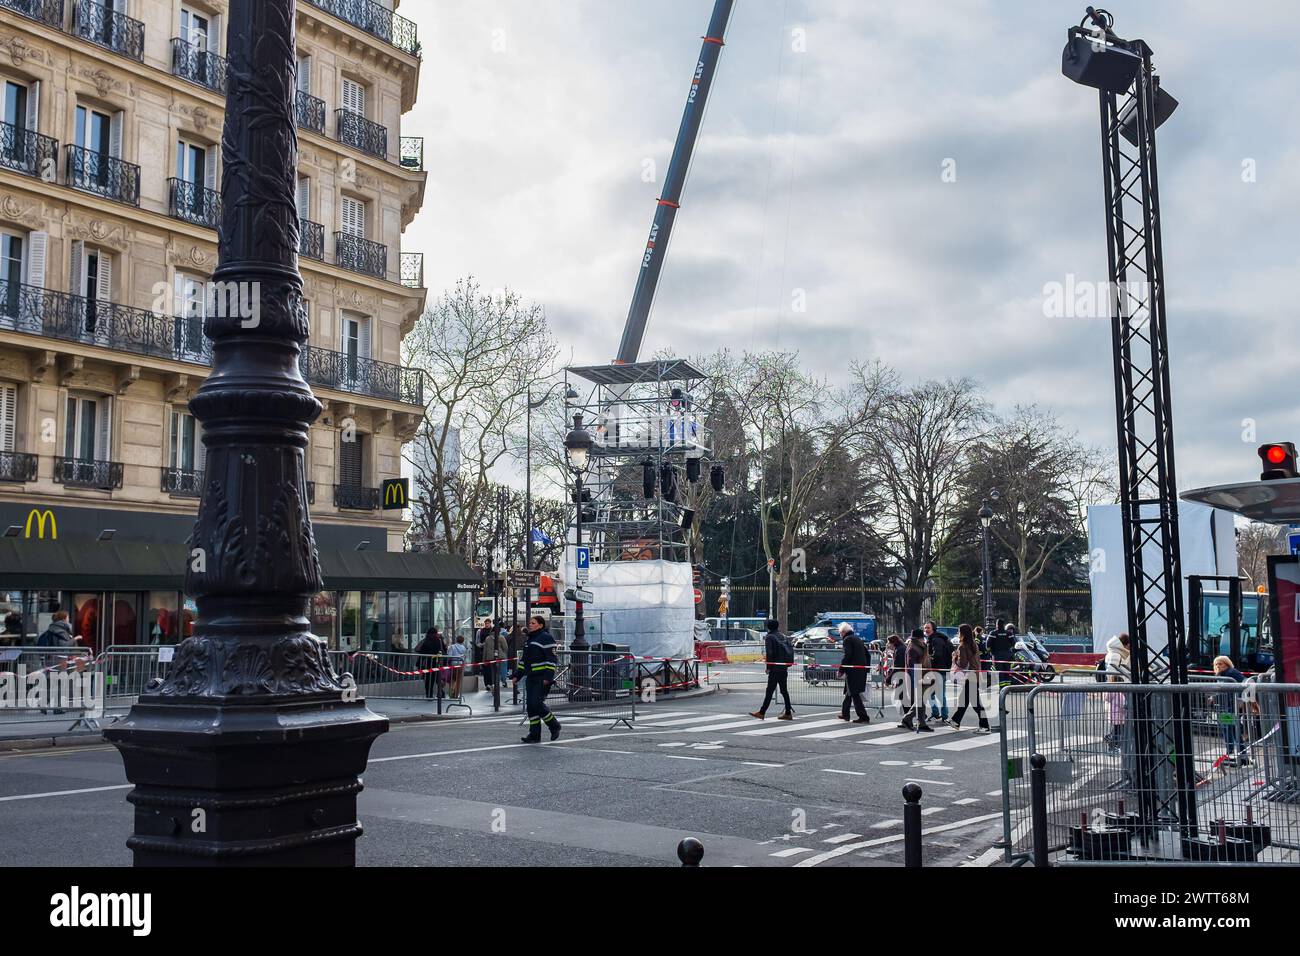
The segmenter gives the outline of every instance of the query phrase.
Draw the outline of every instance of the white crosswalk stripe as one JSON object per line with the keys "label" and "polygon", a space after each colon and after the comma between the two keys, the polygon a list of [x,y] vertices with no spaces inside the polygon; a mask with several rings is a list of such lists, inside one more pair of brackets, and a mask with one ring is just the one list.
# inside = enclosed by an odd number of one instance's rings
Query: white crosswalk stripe
{"label": "white crosswalk stripe", "polygon": [[[656,721],[670,718],[690,716],[699,713],[692,711],[677,711],[653,712],[645,713],[638,712],[636,719],[637,722]],[[714,718],[722,715],[709,715]]]}
{"label": "white crosswalk stripe", "polygon": [[826,839],[822,842],[830,844],[838,844],[861,838],[861,834],[851,833],[845,833]]}
{"label": "white crosswalk stripe", "polygon": [[689,724],[697,724],[716,720],[719,718],[732,718],[738,716],[733,714],[714,714],[698,716],[683,717],[667,720],[659,720],[652,723],[655,729],[666,727],[674,727]]}
{"label": "white crosswalk stripe", "polygon": [[760,723],[757,719],[751,716],[746,719],[733,721],[717,724],[683,728],[688,732],[694,733],[699,732],[708,732],[718,730],[732,729],[740,727],[755,727]]}
{"label": "white crosswalk stripe", "polygon": [[804,847],[796,847],[776,852],[769,855],[778,858],[787,858],[801,854],[813,852],[812,848]]}
{"label": "white crosswalk stripe", "polygon": [[[933,746],[928,749],[952,752],[961,752],[999,744],[1000,738],[998,734],[986,734]],[[1020,731],[1007,734],[1007,739],[1013,739],[1024,736],[1028,732]]]}
{"label": "white crosswalk stripe", "polygon": [[765,735],[795,732],[811,728],[841,724],[838,718],[816,721],[794,721],[784,722],[774,727],[765,727],[755,730],[738,732],[737,736]]}
{"label": "white crosswalk stripe", "polygon": [[919,742],[923,740],[931,740],[940,736],[952,734],[958,732],[950,728],[943,728],[934,730],[932,734],[923,734],[912,731],[903,732],[887,737],[860,741],[866,744],[888,746],[899,743],[914,742]]}
{"label": "white crosswalk stripe", "polygon": [[890,725],[886,723],[876,723],[876,724],[845,727],[839,729],[800,736],[798,739],[821,740],[828,740],[879,732],[890,729]]}

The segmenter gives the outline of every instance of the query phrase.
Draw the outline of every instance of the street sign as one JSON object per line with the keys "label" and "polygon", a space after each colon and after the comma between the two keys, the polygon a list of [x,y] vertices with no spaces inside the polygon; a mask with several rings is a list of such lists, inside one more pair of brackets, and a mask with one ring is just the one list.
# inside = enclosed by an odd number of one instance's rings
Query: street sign
{"label": "street sign", "polygon": [[1300,554],[1300,526],[1291,523],[1288,529],[1288,534],[1287,538],[1288,542],[1289,553],[1293,556]]}
{"label": "street sign", "polygon": [[510,569],[507,573],[507,582],[509,587],[516,588],[532,588],[539,586],[540,576],[540,571],[534,570]]}
{"label": "street sign", "polygon": [[590,558],[590,549],[586,546],[580,546],[575,549],[576,584],[585,585],[589,581]]}
{"label": "street sign", "polygon": [[573,596],[573,600],[581,603],[588,604],[594,602],[594,596],[592,592],[578,588],[572,589]]}
{"label": "street sign", "polygon": [[697,588],[693,591],[695,604],[699,605],[704,603],[704,594],[702,590]]}
{"label": "street sign", "polygon": [[409,479],[402,478],[384,479],[382,483],[383,503],[382,510],[402,510],[408,506],[410,494]]}

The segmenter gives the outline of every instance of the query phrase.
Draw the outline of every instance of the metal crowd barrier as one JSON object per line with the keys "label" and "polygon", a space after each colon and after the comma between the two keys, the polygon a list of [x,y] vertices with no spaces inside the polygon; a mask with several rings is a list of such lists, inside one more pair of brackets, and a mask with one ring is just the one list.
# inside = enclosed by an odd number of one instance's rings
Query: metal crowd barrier
{"label": "metal crowd barrier", "polygon": [[[1202,681],[1185,685],[1141,685],[1095,682],[1006,687],[1000,696],[1002,758],[1004,767],[1003,818],[1005,852],[1008,863],[1103,863],[1118,862],[1300,864],[1300,685]],[[1170,718],[1178,711],[1188,714],[1186,733],[1175,732]],[[1155,754],[1142,755],[1136,741],[1148,737],[1157,743]]]}
{"label": "metal crowd barrier", "polygon": [[699,665],[698,659],[653,659],[639,658],[634,661],[635,668],[634,685],[641,693],[651,687],[655,694],[700,687]]}
{"label": "metal crowd barrier", "polygon": [[331,665],[338,676],[350,674],[356,686],[358,695],[369,700],[396,700],[416,703],[425,702],[439,714],[459,707],[472,713],[472,708],[464,701],[465,667],[464,659],[449,656],[386,651],[348,651],[330,650],[329,655]]}
{"label": "metal crowd barrier", "polygon": [[105,681],[105,715],[117,720],[126,714],[142,694],[149,690],[150,681],[166,679],[176,647],[168,645],[114,645],[107,648],[101,658]]}
{"label": "metal crowd barrier", "polygon": [[[546,698],[546,705],[564,716],[612,720],[614,725],[622,723],[630,727],[635,723],[638,691],[635,681],[637,661],[629,655],[612,651],[575,651],[566,649],[557,651],[558,666],[555,679]],[[527,715],[526,680],[521,680],[519,685],[521,713]]]}
{"label": "metal crowd barrier", "polygon": [[47,647],[11,646],[0,648],[0,724],[19,724],[72,718],[71,729],[83,724],[93,727],[103,713],[104,701],[103,674],[97,660],[91,657],[89,649],[80,647]]}

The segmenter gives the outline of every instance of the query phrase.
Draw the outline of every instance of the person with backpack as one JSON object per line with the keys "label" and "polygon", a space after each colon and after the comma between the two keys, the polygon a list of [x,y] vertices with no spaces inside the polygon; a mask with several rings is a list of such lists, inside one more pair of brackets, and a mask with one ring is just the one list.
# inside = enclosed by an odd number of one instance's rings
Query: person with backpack
{"label": "person with backpack", "polygon": [[785,711],[776,719],[781,720],[793,720],[793,713],[787,683],[789,671],[794,662],[794,652],[788,637],[781,632],[779,622],[770,618],[766,620],[765,655],[767,674],[767,687],[762,707],[749,715],[761,720],[765,718],[765,714],[773,699],[775,691],[779,688],[785,705]]}
{"label": "person with backpack", "polygon": [[36,643],[36,647],[72,647],[79,641],[73,635],[68,612],[61,610],[53,613],[51,622],[47,630],[40,635]]}
{"label": "person with backpack", "polygon": [[946,686],[953,661],[953,648],[949,637],[937,629],[936,623],[930,619],[923,627],[931,658],[931,666],[936,673],[935,695],[930,699],[930,719],[944,724],[948,724],[949,712],[946,691]]}
{"label": "person with backpack", "polygon": [[924,631],[920,629],[914,629],[906,646],[906,682],[905,715],[898,727],[921,732],[934,732],[926,721],[924,698],[924,681],[931,662]]}

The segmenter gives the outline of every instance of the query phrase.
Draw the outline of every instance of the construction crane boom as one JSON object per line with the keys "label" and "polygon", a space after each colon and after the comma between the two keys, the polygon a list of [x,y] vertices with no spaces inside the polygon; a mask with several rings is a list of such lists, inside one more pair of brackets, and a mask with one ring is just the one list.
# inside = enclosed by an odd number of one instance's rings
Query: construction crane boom
{"label": "construction crane boom", "polygon": [[616,361],[621,364],[636,362],[640,350],[683,190],[733,6],[735,0],[716,0],[707,33],[704,37],[674,149],[645,250]]}

